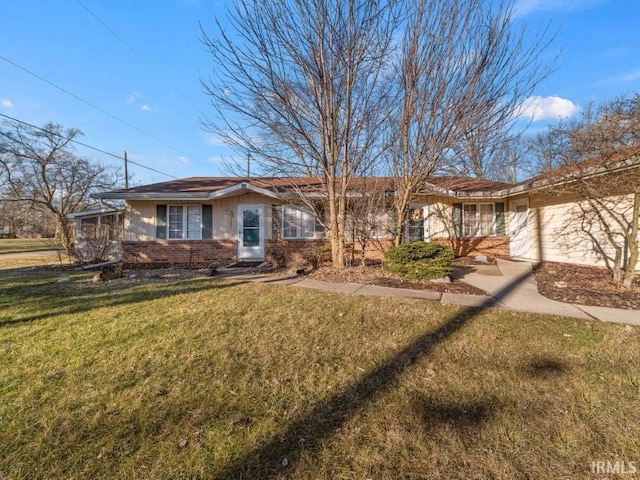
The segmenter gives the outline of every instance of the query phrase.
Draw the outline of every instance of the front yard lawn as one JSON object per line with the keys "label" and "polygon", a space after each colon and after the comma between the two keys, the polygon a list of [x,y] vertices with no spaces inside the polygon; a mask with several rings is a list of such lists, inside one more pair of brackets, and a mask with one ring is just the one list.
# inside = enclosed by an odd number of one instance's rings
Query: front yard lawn
{"label": "front yard lawn", "polygon": [[[632,327],[494,310],[479,312],[417,300],[347,296],[268,284],[251,284],[207,278],[160,284],[123,280],[94,284],[89,273],[4,270],[0,277],[0,478],[277,478],[406,479],[489,478],[592,478],[592,462],[640,461],[640,425],[637,421],[640,390],[640,329]],[[68,276],[71,282],[55,283],[60,276]]]}
{"label": "front yard lawn", "polygon": [[0,254],[28,252],[48,250],[54,250],[58,248],[58,246],[55,239],[47,238],[43,238],[39,239],[0,239]]}

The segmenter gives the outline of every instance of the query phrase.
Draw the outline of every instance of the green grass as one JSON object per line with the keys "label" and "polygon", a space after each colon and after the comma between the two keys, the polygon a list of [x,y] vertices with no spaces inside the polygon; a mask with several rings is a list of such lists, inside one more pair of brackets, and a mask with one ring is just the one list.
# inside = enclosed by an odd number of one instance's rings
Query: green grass
{"label": "green grass", "polygon": [[57,244],[55,239],[47,238],[40,239],[0,239],[0,254],[29,252],[49,250],[53,250],[57,248]]}
{"label": "green grass", "polygon": [[[91,283],[89,273],[2,271],[0,277],[0,478],[338,478],[342,479],[503,478],[591,478],[591,461],[639,461],[640,425],[636,422],[640,384],[640,335],[637,328],[494,310],[479,313],[423,301],[345,296],[276,285],[243,284],[206,278],[167,284]],[[71,277],[69,284],[54,283],[62,275]]]}

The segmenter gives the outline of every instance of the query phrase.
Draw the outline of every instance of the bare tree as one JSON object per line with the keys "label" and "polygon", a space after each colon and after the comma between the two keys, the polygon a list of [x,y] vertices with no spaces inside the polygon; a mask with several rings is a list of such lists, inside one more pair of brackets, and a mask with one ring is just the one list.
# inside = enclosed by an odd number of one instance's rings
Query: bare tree
{"label": "bare tree", "polygon": [[485,132],[480,128],[477,132],[465,134],[456,148],[453,162],[444,166],[441,170],[445,173],[501,181],[509,183],[516,183],[527,170],[526,155],[528,144],[521,134],[512,134],[501,132]]}
{"label": "bare tree", "polygon": [[535,134],[534,136],[528,138],[526,150],[527,162],[526,169],[530,176],[533,176],[554,170],[562,166],[566,163],[565,156],[570,148],[569,141],[566,133],[574,128],[575,124],[570,121],[561,121],[557,126]]}
{"label": "bare tree", "polygon": [[365,175],[381,153],[381,129],[387,119],[389,94],[385,65],[392,47],[393,34],[398,23],[394,2],[367,0],[274,0],[266,2],[236,0],[228,16],[233,31],[225,32],[218,22],[217,37],[212,37],[203,32],[203,40],[214,62],[213,74],[203,83],[219,121],[205,120],[205,126],[245,155],[251,155],[262,173],[287,176],[307,176],[320,178],[326,201],[333,265],[343,266],[347,195],[352,177]]}
{"label": "bare tree", "polygon": [[627,288],[631,288],[640,255],[640,163],[638,157],[640,150],[640,93],[632,97],[616,99],[599,107],[590,106],[586,108],[579,119],[550,127],[546,135],[547,141],[556,148],[555,157],[561,159],[560,173],[564,172],[569,180],[549,187],[549,191],[558,195],[570,194],[576,196],[579,205],[571,214],[572,222],[566,228],[572,231],[580,231],[592,240],[596,249],[602,252],[606,260],[606,244],[614,254],[609,267],[612,272],[613,281]]}
{"label": "bare tree", "polygon": [[119,180],[115,170],[95,164],[84,158],[79,157],[73,153],[72,140],[82,134],[78,129],[65,129],[57,124],[49,123],[40,128],[28,126],[22,123],[10,121],[5,123],[5,128],[0,130],[0,169],[11,201],[28,203],[48,210],[55,219],[59,240],[69,255],[73,253],[73,244],[67,214],[83,209],[92,202],[88,196],[93,192],[115,187]]}
{"label": "bare tree", "polygon": [[367,253],[371,251],[381,252],[388,248],[388,238],[395,224],[392,220],[392,213],[389,203],[388,192],[384,187],[389,183],[384,179],[368,179],[360,182],[357,190],[349,198],[347,210],[347,230],[352,241],[351,264],[353,265],[356,258],[356,252],[360,253],[360,262],[362,266],[366,266]]}
{"label": "bare tree", "polygon": [[[391,170],[396,180],[395,208],[397,219],[406,219],[409,206],[427,178],[456,160],[455,152],[466,139],[492,138],[497,132],[505,132],[515,121],[518,104],[531,95],[536,85],[550,73],[552,65],[543,66],[539,61],[540,54],[552,41],[545,30],[532,41],[527,38],[525,28],[516,29],[513,24],[513,5],[511,1],[488,2],[481,0],[421,0],[407,3],[407,19],[399,57],[396,68],[400,92],[397,112],[392,116],[397,120],[391,124],[390,140],[392,147]],[[402,243],[405,226],[400,220],[396,228],[396,244]]]}

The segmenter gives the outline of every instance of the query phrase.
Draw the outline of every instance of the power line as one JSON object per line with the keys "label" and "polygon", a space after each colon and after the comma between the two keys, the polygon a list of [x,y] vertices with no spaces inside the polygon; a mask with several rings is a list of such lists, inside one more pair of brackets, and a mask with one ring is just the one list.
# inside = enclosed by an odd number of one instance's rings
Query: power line
{"label": "power line", "polygon": [[[79,5],[97,21],[117,39],[122,44],[132,53],[141,60],[147,61],[135,50],[113,29],[97,15],[79,0],[75,0]],[[202,115],[206,114],[182,92],[176,87],[170,83],[166,83],[176,92],[196,110]],[[152,65],[151,66],[157,71],[159,70]],[[158,78],[165,78],[161,74]]]}
{"label": "power line", "polygon": [[66,89],[20,65],[5,57],[0,54],[0,59],[1,59],[10,64],[36,78],[83,103],[98,111],[123,124],[143,135],[186,157],[209,168],[210,166],[192,156],[160,139],[157,137],[142,130],[130,123],[112,114]]}
{"label": "power line", "polygon": [[80,0],[76,0],[77,3],[96,20],[105,28],[116,38],[128,49],[134,54],[138,55],[136,51],[126,42],[112,29],[85,5]]}
{"label": "power line", "polygon": [[[41,131],[53,135],[61,136],[57,133],[29,123],[11,116],[0,113],[0,116]],[[101,153],[119,160],[123,160],[123,158],[115,154],[87,144],[74,139],[69,139],[71,142]],[[136,162],[131,160],[126,160],[131,164],[135,165],[148,170],[174,179],[179,179],[177,177]]]}

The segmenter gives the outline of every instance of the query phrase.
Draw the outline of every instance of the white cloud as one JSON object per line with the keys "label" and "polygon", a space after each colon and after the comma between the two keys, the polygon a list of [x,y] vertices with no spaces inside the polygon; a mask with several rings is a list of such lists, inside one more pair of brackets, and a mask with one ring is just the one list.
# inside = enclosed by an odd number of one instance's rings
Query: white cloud
{"label": "white cloud", "polygon": [[4,98],[0,100],[0,104],[3,105],[1,106],[8,109],[13,108],[13,103],[8,99],[4,99]]}
{"label": "white cloud", "polygon": [[517,116],[527,118],[534,122],[539,120],[550,119],[558,120],[569,117],[578,111],[579,109],[571,100],[562,98],[558,96],[550,96],[546,97],[538,96],[531,96],[524,100],[517,108]]}
{"label": "white cloud", "polygon": [[186,157],[182,156],[181,156],[177,159],[177,163],[181,165],[184,165],[189,163],[189,161]]}
{"label": "white cloud", "polygon": [[143,94],[140,92],[135,92],[126,95],[126,103],[131,104],[135,102],[139,99],[143,98]]}
{"label": "white cloud", "polygon": [[516,16],[524,16],[537,11],[568,11],[585,10],[606,2],[607,0],[520,0],[515,3],[514,10]]}
{"label": "white cloud", "polygon": [[147,104],[143,104],[140,108],[140,110],[144,111],[148,111],[149,112],[153,111],[154,112],[159,110],[157,108],[153,108],[151,107]]}
{"label": "white cloud", "polygon": [[619,77],[621,82],[624,83],[634,81],[640,79],[640,70],[634,70],[636,71],[629,72]]}

